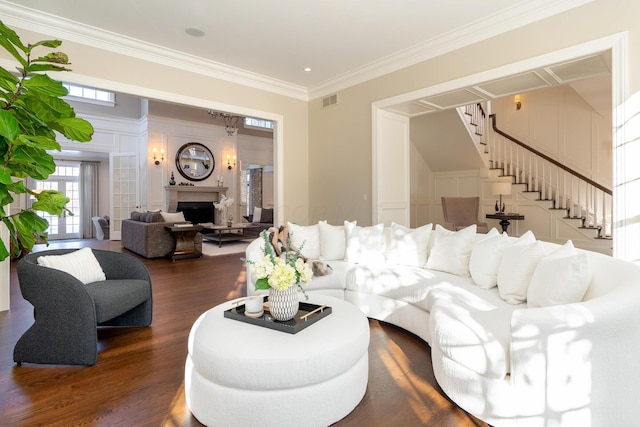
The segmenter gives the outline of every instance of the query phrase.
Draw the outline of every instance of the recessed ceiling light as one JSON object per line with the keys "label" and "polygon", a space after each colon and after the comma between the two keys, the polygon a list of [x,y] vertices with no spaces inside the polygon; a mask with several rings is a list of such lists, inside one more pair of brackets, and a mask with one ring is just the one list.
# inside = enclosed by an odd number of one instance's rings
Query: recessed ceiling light
{"label": "recessed ceiling light", "polygon": [[205,35],[204,31],[201,30],[196,28],[189,28],[185,29],[185,31],[187,34],[193,37],[202,37]]}
{"label": "recessed ceiling light", "polygon": [[311,67],[305,67],[304,70],[306,72],[310,72],[312,70]]}

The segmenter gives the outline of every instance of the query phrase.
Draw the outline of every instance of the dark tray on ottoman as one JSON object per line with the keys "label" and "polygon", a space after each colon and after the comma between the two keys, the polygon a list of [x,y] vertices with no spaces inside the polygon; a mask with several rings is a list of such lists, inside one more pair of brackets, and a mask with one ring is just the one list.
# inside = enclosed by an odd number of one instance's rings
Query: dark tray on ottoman
{"label": "dark tray on ottoman", "polygon": [[304,302],[300,302],[298,312],[293,319],[286,321],[278,321],[273,318],[266,307],[263,315],[258,317],[250,317],[245,315],[245,304],[229,309],[224,312],[224,317],[256,325],[292,334],[294,334],[310,326],[319,320],[329,315],[332,311],[331,307],[318,305]]}

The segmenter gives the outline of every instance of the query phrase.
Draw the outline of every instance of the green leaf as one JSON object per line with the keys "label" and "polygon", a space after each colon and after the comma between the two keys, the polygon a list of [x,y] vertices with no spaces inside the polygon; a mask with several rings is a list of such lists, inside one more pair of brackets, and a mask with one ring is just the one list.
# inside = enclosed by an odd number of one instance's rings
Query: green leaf
{"label": "green leaf", "polygon": [[12,94],[17,90],[17,86],[19,79],[14,75],[8,71],[1,67],[0,68],[0,88],[4,89],[8,91]]}
{"label": "green leaf", "polygon": [[[24,66],[28,65],[27,64],[27,60],[22,56],[29,50],[21,41],[18,35],[14,31],[7,27],[0,20],[0,45],[6,49],[10,54]],[[18,52],[17,48],[22,51],[22,53]]]}
{"label": "green leaf", "polygon": [[62,43],[62,41],[61,40],[57,40],[53,39],[55,40],[45,40],[37,42],[31,45],[30,44],[31,49],[38,46],[42,46],[50,48],[55,48],[59,47]]}
{"label": "green leaf", "polygon": [[55,164],[52,156],[42,150],[26,146],[16,146],[7,165],[13,170],[13,176],[20,177],[29,176],[37,180],[45,180],[55,169]]}
{"label": "green leaf", "polygon": [[35,91],[39,92],[48,96],[61,97],[68,95],[67,89],[63,86],[61,82],[52,79],[47,75],[43,74],[41,75],[36,75],[29,79],[26,79],[23,83],[23,87],[28,90]]}
{"label": "green leaf", "polygon": [[31,63],[33,64],[23,66],[25,68],[18,68],[18,70],[25,75],[32,75],[36,72],[46,72],[51,71],[55,72],[66,71],[71,71],[71,69],[58,65],[50,63]]}
{"label": "green leaf", "polygon": [[18,138],[14,141],[15,145],[24,145],[29,146],[43,150],[55,150],[60,151],[61,147],[59,143],[55,140],[51,138],[44,136],[29,136],[20,134]]}
{"label": "green leaf", "polygon": [[8,168],[2,165],[0,165],[0,183],[3,184],[8,185],[13,184],[13,181],[11,177],[11,169]]}
{"label": "green leaf", "polygon": [[256,281],[255,288],[257,290],[266,290],[270,289],[270,285],[268,283],[268,279],[266,278],[261,278]]}
{"label": "green leaf", "polygon": [[37,211],[41,211],[46,212],[52,215],[61,215],[64,210],[65,205],[71,200],[58,191],[46,190],[36,194],[36,201],[32,204],[32,208]]}
{"label": "green leaf", "polygon": [[20,132],[18,121],[14,117],[10,111],[6,110],[0,110],[0,135],[7,139],[8,141],[12,141],[16,139]]}
{"label": "green leaf", "polygon": [[[84,142],[90,141],[94,131],[93,126],[86,120],[79,118],[66,118],[55,121],[55,124],[59,125],[62,127],[57,129],[66,137],[75,141]],[[51,128],[56,128],[52,123]]]}

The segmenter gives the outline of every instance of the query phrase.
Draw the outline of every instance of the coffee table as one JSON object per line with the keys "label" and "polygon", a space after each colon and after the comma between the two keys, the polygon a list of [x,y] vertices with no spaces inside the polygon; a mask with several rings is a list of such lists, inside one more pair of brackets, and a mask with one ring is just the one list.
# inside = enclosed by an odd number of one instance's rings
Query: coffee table
{"label": "coffee table", "polygon": [[324,295],[310,294],[309,303],[331,306],[333,312],[294,335],[224,317],[224,311],[232,307],[232,301],[215,307],[202,314],[193,325],[189,337],[185,373],[185,391],[187,406],[198,421],[208,426],[280,426],[329,425],[343,418],[353,410],[365,395],[368,379],[368,349],[370,333],[368,319],[357,307],[345,301]]}
{"label": "coffee table", "polygon": [[212,225],[204,227],[203,234],[203,240],[217,242],[219,247],[221,247],[223,242],[236,241],[247,239],[255,239],[255,235],[245,235],[243,231],[256,228],[254,225],[246,223],[235,223],[231,226],[219,225]]}

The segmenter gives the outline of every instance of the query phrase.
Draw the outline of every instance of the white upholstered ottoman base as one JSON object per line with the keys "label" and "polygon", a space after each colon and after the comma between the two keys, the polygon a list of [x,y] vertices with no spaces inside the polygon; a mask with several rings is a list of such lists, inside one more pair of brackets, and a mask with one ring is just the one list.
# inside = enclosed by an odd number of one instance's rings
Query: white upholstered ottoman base
{"label": "white upholstered ottoman base", "polygon": [[263,328],[223,317],[223,311],[231,306],[227,303],[214,308],[203,314],[193,326],[189,340],[189,349],[185,369],[185,390],[187,406],[199,421],[208,426],[327,426],[343,418],[351,412],[364,396],[368,380],[368,354],[369,330],[367,318],[352,304],[329,296],[313,295],[309,302],[331,306],[333,313],[295,335]]}

